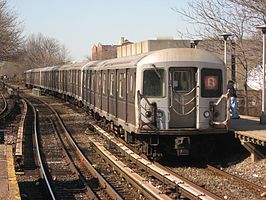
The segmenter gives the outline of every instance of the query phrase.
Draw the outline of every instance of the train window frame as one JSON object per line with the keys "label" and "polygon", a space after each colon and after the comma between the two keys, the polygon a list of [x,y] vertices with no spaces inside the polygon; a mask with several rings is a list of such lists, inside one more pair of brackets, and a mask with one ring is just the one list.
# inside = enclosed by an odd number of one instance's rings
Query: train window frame
{"label": "train window frame", "polygon": [[101,73],[98,73],[98,75],[96,75],[97,79],[96,90],[97,93],[101,93]]}
{"label": "train window frame", "polygon": [[133,92],[133,74],[131,74],[130,79],[130,90],[129,88],[130,92]]}
{"label": "train window frame", "polygon": [[110,73],[110,96],[115,96],[115,77],[114,79],[115,75],[114,73]]}
{"label": "train window frame", "polygon": [[[173,71],[173,75],[172,80],[173,87],[172,88],[173,92],[177,93],[182,92],[189,92],[192,88],[193,90],[192,86],[192,82],[194,78],[192,73],[191,70],[181,70],[179,71]],[[180,87],[178,86],[182,84],[180,84],[177,82],[178,85],[176,87],[179,87],[178,89],[175,89],[175,83],[174,82],[175,78],[175,74],[176,74],[179,73],[185,74],[184,73],[188,76],[186,77],[188,81],[185,81],[186,85],[187,83],[187,89],[183,89],[183,83],[182,86]],[[184,77],[181,74],[182,78]],[[184,84],[184,81],[182,81],[183,82]]]}
{"label": "train window frame", "polygon": [[94,82],[95,74],[93,73],[91,73],[91,91],[94,92],[94,84],[95,80]]}
{"label": "train window frame", "polygon": [[90,91],[91,83],[90,84],[91,78],[91,73],[88,69],[87,74],[87,82],[86,87],[88,91]]}
{"label": "train window frame", "polygon": [[[215,68],[202,68],[201,71],[201,97],[206,98],[214,98],[221,97],[221,96],[223,93],[223,73],[221,69]],[[209,77],[216,81],[217,87],[216,86],[210,87],[209,88],[205,86],[206,79],[204,78]]]}
{"label": "train window frame", "polygon": [[106,74],[107,73],[103,72],[102,79],[103,82],[102,87],[102,92],[105,96],[106,92]]}
{"label": "train window frame", "polygon": [[[152,98],[164,98],[166,95],[166,82],[165,78],[166,74],[166,70],[163,68],[155,68],[157,69],[152,68],[148,68],[144,70],[143,69],[143,73],[142,88],[143,94],[145,97]],[[162,82],[160,86],[161,87],[154,88],[153,90],[154,92],[158,92],[158,91],[162,94],[157,94],[153,93],[153,94],[151,93],[152,89],[150,88],[145,88],[145,74],[149,72],[152,72],[155,78],[156,77],[158,78],[157,82],[156,80],[151,84],[147,84],[150,86],[155,86],[154,82],[155,83],[159,83]],[[149,80],[150,82],[152,77],[150,77],[146,79],[147,81]],[[158,75],[159,72],[160,78]],[[161,71],[162,73],[162,74],[160,73]],[[160,90],[158,89],[161,88]]]}
{"label": "train window frame", "polygon": [[126,80],[125,73],[123,72],[121,73],[119,73],[119,98],[123,99],[125,96],[123,88],[123,86],[125,83],[125,78]]}

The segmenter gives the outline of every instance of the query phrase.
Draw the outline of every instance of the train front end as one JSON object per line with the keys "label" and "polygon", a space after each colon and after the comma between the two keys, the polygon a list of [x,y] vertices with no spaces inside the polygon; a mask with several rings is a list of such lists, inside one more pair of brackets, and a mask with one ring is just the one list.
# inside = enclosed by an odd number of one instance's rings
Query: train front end
{"label": "train front end", "polygon": [[223,61],[213,54],[203,50],[193,49],[167,49],[153,53],[140,61],[137,73],[142,79],[142,82],[137,82],[137,88],[139,88],[137,95],[137,112],[138,131],[142,136],[146,142],[145,153],[154,155],[164,151],[174,152],[178,155],[189,155],[194,151],[200,151],[201,146],[206,146],[206,141],[217,136],[219,134],[223,134],[227,132],[228,110],[228,104],[226,92],[226,69]]}

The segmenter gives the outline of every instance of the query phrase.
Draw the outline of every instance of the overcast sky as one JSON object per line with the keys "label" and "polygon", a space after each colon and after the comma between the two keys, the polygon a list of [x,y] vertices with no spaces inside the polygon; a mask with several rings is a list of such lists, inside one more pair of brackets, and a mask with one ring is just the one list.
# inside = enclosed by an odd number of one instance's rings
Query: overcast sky
{"label": "overcast sky", "polygon": [[142,41],[159,37],[178,37],[178,31],[184,31],[188,26],[176,12],[170,9],[175,7],[184,8],[189,0],[98,0],[9,0],[10,8],[16,12],[19,18],[23,23],[25,35],[42,33],[43,35],[57,39],[60,43],[64,44],[73,60],[81,61],[86,56],[90,56],[92,46],[99,43],[106,44],[118,44],[121,36],[133,42]]}

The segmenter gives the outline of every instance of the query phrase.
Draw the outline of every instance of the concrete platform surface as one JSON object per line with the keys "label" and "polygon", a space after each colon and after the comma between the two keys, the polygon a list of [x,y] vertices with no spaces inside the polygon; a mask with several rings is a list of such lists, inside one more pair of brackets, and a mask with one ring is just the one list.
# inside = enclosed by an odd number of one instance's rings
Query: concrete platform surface
{"label": "concrete platform surface", "polygon": [[16,178],[13,160],[12,147],[11,145],[0,145],[0,199],[10,199],[19,200],[21,199],[19,189]]}
{"label": "concrete platform surface", "polygon": [[241,115],[240,118],[241,119],[230,119],[229,124],[229,130],[235,132],[235,134],[239,134],[245,136],[257,139],[262,141],[266,141],[266,125],[264,125],[260,124],[260,121],[258,117],[254,117]]}

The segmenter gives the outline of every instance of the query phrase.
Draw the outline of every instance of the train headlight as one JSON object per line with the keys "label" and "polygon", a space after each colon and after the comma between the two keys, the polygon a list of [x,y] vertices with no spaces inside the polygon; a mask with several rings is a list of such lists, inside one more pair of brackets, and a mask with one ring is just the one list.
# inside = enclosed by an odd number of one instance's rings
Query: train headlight
{"label": "train headlight", "polygon": [[146,111],[145,115],[148,119],[149,118],[152,116],[152,112],[148,110],[149,111]]}
{"label": "train headlight", "polygon": [[161,110],[157,110],[157,116],[158,118],[162,118],[164,115],[163,111]]}
{"label": "train headlight", "polygon": [[205,118],[209,118],[210,116],[210,112],[209,111],[205,111],[203,114],[203,115]]}

